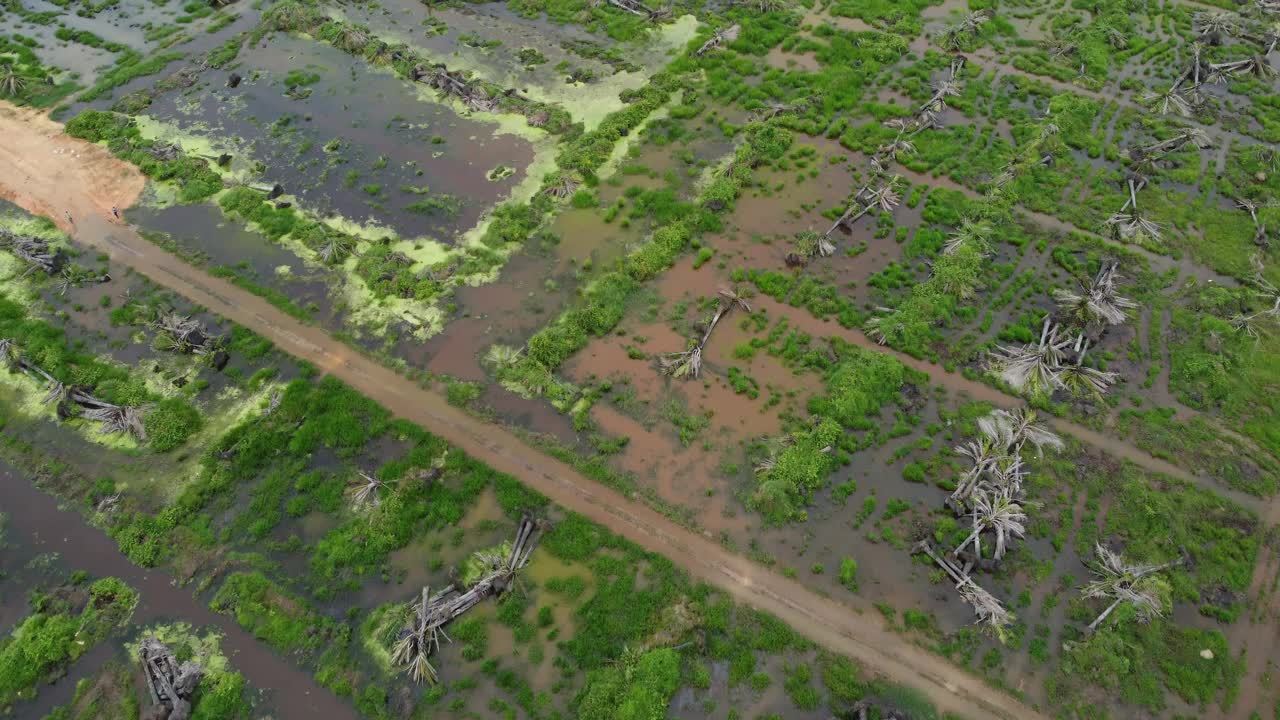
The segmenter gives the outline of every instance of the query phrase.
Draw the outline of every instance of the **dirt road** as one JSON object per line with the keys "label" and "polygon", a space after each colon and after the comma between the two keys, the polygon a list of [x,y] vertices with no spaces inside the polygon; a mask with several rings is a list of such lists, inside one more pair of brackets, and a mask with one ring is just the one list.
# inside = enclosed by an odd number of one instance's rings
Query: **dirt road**
{"label": "dirt road", "polygon": [[513,475],[562,506],[590,518],[647,549],[665,555],[699,579],[719,587],[740,601],[772,613],[821,645],[859,660],[869,669],[898,682],[922,688],[941,709],[974,719],[994,717],[1035,720],[1043,716],[885,628],[879,616],[861,616],[795,582],[763,569],[649,508],[579,474],[571,467],[541,454],[504,429],[474,418],[376,362],[359,355],[320,329],[302,324],[252,294],[194,268],[143,239],[130,227],[110,222],[110,207],[126,207],[136,200],[144,183],[132,167],[113,158],[106,150],[59,134],[60,126],[42,116],[0,102],[0,195],[29,210],[50,217],[78,240],[221,315],[273,340],[281,349],[310,362],[362,392],[397,415],[417,423],[499,471]]}

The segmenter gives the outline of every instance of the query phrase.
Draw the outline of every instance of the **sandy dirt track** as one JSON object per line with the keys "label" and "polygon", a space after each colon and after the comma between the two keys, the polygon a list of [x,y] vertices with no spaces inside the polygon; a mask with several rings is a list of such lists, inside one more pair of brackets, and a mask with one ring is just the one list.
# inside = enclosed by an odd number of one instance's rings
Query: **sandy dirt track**
{"label": "sandy dirt track", "polygon": [[649,508],[584,476],[566,464],[547,457],[501,427],[481,421],[446,403],[445,399],[348,348],[322,330],[294,320],[259,297],[194,268],[142,238],[130,227],[110,221],[110,207],[126,207],[136,200],[145,183],[133,167],[116,159],[104,148],[61,135],[61,126],[39,114],[0,103],[0,195],[28,210],[51,218],[77,239],[201,305],[274,341],[279,348],[346,382],[401,417],[413,421],[499,471],[513,475],[562,506],[583,515],[651,551],[665,555],[697,578],[722,589],[740,601],[771,613],[822,646],[857,659],[870,670],[898,682],[922,688],[942,711],[955,712],[973,720],[995,717],[1022,720],[1038,720],[1044,716],[885,628],[878,615],[863,615],[761,567]]}

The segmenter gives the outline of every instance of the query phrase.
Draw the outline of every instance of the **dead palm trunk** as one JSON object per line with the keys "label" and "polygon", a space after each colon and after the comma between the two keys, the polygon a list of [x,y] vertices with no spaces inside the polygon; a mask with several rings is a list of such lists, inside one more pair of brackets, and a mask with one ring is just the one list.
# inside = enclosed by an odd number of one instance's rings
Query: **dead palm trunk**
{"label": "dead palm trunk", "polygon": [[1140,622],[1161,615],[1163,611],[1160,587],[1147,579],[1168,568],[1182,564],[1184,558],[1153,565],[1136,565],[1128,563],[1118,554],[1106,548],[1100,543],[1095,543],[1095,553],[1099,561],[1091,568],[1097,578],[1084,587],[1082,593],[1085,598],[1109,597],[1112,601],[1087,627],[1093,633],[1121,603],[1130,603],[1136,608]]}
{"label": "dead palm trunk", "polygon": [[429,653],[439,650],[439,636],[450,640],[443,627],[477,605],[487,597],[505,592],[515,580],[516,574],[527,565],[535,546],[533,537],[538,525],[527,514],[519,524],[511,550],[505,557],[487,553],[481,554],[481,559],[492,569],[463,593],[457,595],[452,585],[432,597],[428,588],[424,588],[419,599],[413,603],[413,617],[409,626],[403,630],[392,649],[392,660],[399,665],[406,665],[413,681],[433,684],[438,681],[438,673],[428,660]]}
{"label": "dead palm trunk", "polygon": [[659,370],[665,374],[678,378],[697,378],[701,370],[703,351],[712,333],[722,318],[735,307],[740,307],[750,313],[751,308],[748,302],[734,290],[723,288],[718,291],[720,299],[717,309],[700,339],[690,348],[684,351],[669,353],[658,359]]}
{"label": "dead palm trunk", "polygon": [[956,584],[956,588],[963,600],[972,606],[979,623],[1003,642],[1006,629],[1013,621],[1013,615],[1007,611],[999,600],[973,581],[965,571],[934,551],[931,545],[926,541],[922,541],[911,548],[913,553],[926,553]]}

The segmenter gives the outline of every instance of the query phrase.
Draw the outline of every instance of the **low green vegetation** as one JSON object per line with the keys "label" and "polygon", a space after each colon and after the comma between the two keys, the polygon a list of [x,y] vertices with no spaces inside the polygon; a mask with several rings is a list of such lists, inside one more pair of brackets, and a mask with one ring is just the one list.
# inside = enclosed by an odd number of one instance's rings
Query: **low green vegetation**
{"label": "low green vegetation", "polygon": [[160,160],[149,151],[157,147],[156,141],[143,139],[132,118],[106,111],[86,110],[67,123],[66,132],[71,136],[97,143],[105,143],[114,154],[136,165],[146,175],[156,181],[170,181],[179,187],[178,198],[180,202],[193,203],[207,199],[223,189],[222,179],[205,160],[180,155],[174,160]]}
{"label": "low green vegetation", "polygon": [[[181,446],[202,424],[200,413],[186,399],[179,397],[162,397],[148,385],[138,370],[102,360],[69,340],[64,331],[48,322],[32,316],[26,307],[0,294],[0,339],[11,341],[10,356],[5,359],[7,367],[0,371],[12,374],[22,372],[9,361],[24,357],[67,387],[87,388],[98,398],[114,405],[143,408],[143,424],[148,432],[147,443],[155,452],[165,452]],[[73,408],[67,408],[73,419],[77,411]]]}
{"label": "low green vegetation", "polygon": [[34,50],[34,41],[27,43],[20,35],[0,37],[0,98],[18,105],[29,105],[35,107],[48,107],[56,104],[80,88],[75,82],[69,79],[57,80],[55,69],[43,65]]}
{"label": "low green vegetation", "polygon": [[91,648],[129,620],[138,599],[137,592],[116,578],[105,578],[91,582],[74,583],[49,593],[35,592],[30,599],[31,612],[7,637],[0,639],[0,707],[10,707],[15,701],[34,697],[39,684],[52,681],[64,673],[71,664]]}

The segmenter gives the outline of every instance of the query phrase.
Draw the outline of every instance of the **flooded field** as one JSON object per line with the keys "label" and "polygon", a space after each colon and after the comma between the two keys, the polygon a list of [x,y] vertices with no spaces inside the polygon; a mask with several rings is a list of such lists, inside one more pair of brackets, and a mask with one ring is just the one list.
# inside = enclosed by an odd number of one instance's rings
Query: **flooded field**
{"label": "flooded field", "polygon": [[[211,665],[194,702],[199,717],[923,718],[1269,717],[1276,704],[1276,524],[1280,519],[1277,295],[1274,8],[1083,3],[833,2],[821,6],[512,2],[454,5],[388,0],[359,4],[67,5],[24,2],[2,10],[13,28],[0,42],[0,238],[0,507],[0,664],[28,650],[16,628],[80,617],[95,640],[0,694],[20,718],[69,719],[100,695],[129,717],[153,703],[132,648],[150,632]],[[12,590],[20,584],[47,588],[48,604]]]}
{"label": "flooded field", "polygon": [[147,114],[160,124],[154,134],[163,140],[185,134],[199,138],[212,154],[231,153],[230,173],[270,186],[279,183],[301,205],[323,216],[335,215],[372,228],[385,227],[398,236],[454,245],[459,233],[474,226],[480,216],[521,182],[534,154],[529,142],[513,135],[495,134],[495,124],[460,116],[455,109],[406,92],[406,83],[388,74],[371,71],[335,48],[290,37],[282,37],[243,53],[236,71],[246,79],[234,88],[215,88],[186,95],[173,95],[151,106]]}

